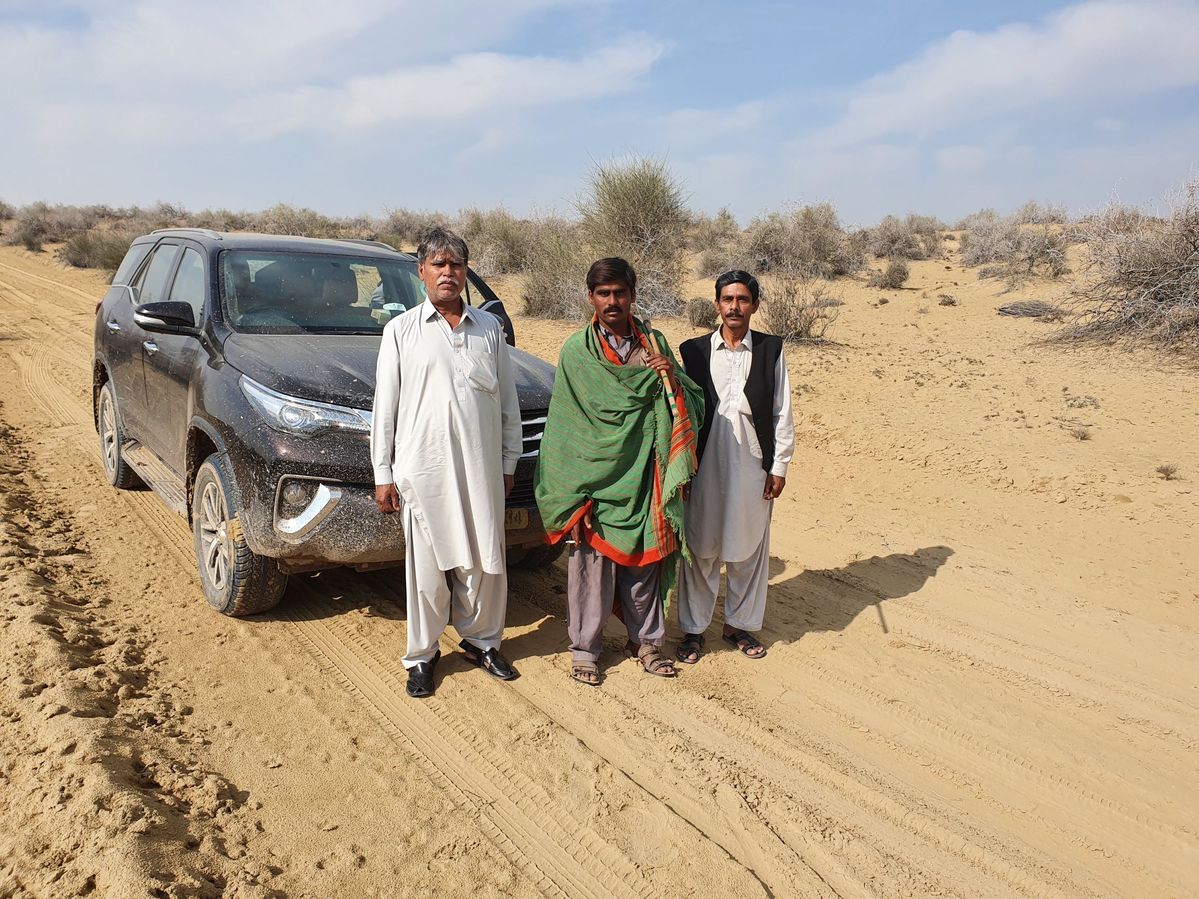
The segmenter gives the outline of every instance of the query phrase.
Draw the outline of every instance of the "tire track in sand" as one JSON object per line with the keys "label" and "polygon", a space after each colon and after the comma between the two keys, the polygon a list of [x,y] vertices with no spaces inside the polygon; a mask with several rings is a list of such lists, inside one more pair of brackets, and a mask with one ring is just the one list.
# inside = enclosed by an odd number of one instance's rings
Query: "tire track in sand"
{"label": "tire track in sand", "polygon": [[467,723],[452,719],[434,698],[418,704],[404,697],[400,673],[344,625],[340,618],[329,619],[320,594],[302,580],[296,579],[282,613],[293,625],[318,660],[340,680],[345,688],[363,701],[395,740],[426,760],[437,781],[463,809],[477,810],[485,832],[510,861],[530,874],[541,890],[554,895],[600,899],[608,897],[652,897],[654,891],[632,862],[592,830],[578,822],[535,782],[501,758],[492,760],[473,748],[474,737]]}

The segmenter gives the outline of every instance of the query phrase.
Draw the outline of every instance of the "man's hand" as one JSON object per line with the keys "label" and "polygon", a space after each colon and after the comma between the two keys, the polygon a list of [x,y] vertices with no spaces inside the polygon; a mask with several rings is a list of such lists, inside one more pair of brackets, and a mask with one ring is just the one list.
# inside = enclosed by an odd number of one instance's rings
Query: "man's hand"
{"label": "man's hand", "polygon": [[677,380],[674,374],[674,365],[671,359],[663,354],[656,353],[647,356],[646,361],[646,366],[659,373],[664,373],[668,376],[672,389],[677,389]]}
{"label": "man's hand", "polygon": [[509,496],[514,486],[514,475],[505,474],[503,475],[504,489],[505,498]]}
{"label": "man's hand", "polygon": [[377,505],[381,512],[385,514],[391,514],[400,511],[400,496],[394,483],[376,486],[375,497]]}
{"label": "man's hand", "polygon": [[584,541],[584,537],[586,530],[591,529],[591,518],[589,510],[581,518],[571,529],[569,535],[569,539],[577,545],[582,546]]}
{"label": "man's hand", "polygon": [[785,477],[771,475],[767,475],[763,497],[764,501],[770,501],[779,497],[783,491],[786,481]]}
{"label": "man's hand", "polygon": [[685,502],[689,501],[691,492],[691,481],[682,486],[680,493],[683,500]]}

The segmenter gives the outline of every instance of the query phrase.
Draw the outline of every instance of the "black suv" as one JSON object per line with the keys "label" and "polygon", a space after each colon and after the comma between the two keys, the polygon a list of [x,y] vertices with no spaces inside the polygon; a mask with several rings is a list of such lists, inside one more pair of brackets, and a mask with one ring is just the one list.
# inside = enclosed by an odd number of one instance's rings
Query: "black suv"
{"label": "black suv", "polygon": [[[148,484],[168,506],[191,522],[201,583],[208,602],[223,613],[241,615],[265,611],[279,602],[289,573],[346,565],[362,569],[396,564],[404,558],[404,544],[399,515],[383,516],[375,506],[369,439],[376,359],[385,323],[425,299],[414,258],[378,243],[167,229],[136,239],[97,308],[93,388],[95,418],[106,477],[117,488]],[[532,478],[552,386],[554,366],[514,349],[525,443],[505,512],[509,561],[521,565],[548,565],[560,550],[543,545],[543,528],[533,499]],[[511,322],[498,298],[472,270],[465,300],[499,317],[511,344],[515,342]]]}

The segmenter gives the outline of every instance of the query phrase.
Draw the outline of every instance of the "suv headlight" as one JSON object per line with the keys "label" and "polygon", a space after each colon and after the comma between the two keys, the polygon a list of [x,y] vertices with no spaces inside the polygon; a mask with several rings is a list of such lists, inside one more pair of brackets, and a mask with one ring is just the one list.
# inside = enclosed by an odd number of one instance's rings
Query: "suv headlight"
{"label": "suv headlight", "polygon": [[372,419],[371,411],[318,402],[290,396],[272,390],[243,375],[240,379],[241,390],[254,408],[261,414],[268,425],[276,430],[304,437],[312,436],[324,431],[341,430],[369,433]]}

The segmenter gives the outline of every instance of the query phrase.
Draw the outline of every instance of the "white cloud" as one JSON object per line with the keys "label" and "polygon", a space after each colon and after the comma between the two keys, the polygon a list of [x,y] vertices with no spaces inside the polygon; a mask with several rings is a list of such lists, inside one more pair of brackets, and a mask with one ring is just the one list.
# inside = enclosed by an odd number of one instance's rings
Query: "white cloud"
{"label": "white cloud", "polygon": [[1190,2],[1094,0],[1063,9],[1036,25],[1012,24],[987,33],[959,31],[930,47],[913,60],[863,83],[853,96],[841,118],[812,137],[816,143],[843,147],[896,135],[929,135],[957,126],[1060,104],[1100,107],[1155,92],[1199,84],[1199,5]]}

